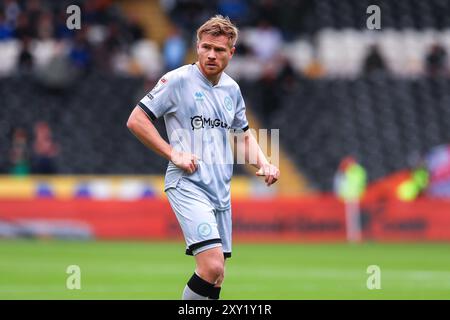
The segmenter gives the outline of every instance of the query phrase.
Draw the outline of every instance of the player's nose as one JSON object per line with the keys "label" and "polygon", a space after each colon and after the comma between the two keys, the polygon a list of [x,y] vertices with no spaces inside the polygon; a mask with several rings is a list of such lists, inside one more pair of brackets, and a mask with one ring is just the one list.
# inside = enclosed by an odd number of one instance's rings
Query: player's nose
{"label": "player's nose", "polygon": [[216,58],[216,56],[214,50],[210,50],[208,53],[208,59],[211,60],[215,60]]}

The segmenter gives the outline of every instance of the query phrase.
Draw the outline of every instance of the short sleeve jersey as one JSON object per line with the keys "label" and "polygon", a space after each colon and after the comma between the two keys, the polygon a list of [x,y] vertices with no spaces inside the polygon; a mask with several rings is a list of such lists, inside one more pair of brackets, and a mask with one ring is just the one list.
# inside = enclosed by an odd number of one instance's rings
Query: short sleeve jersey
{"label": "short sleeve jersey", "polygon": [[176,187],[180,179],[185,179],[183,185],[195,194],[200,192],[208,197],[215,208],[219,210],[224,210],[230,208],[230,185],[233,169],[233,156],[229,139],[229,130],[237,129],[248,130],[248,125],[245,103],[238,85],[232,78],[225,73],[222,74],[218,83],[214,85],[204,76],[196,64],[183,66],[167,73],[161,78],[153,89],[139,102],[139,106],[153,121],[157,118],[164,117],[167,133],[171,146],[176,150],[193,153],[200,158],[198,170],[192,174],[188,173],[177,167],[169,160],[165,178],[165,190],[172,187]]}

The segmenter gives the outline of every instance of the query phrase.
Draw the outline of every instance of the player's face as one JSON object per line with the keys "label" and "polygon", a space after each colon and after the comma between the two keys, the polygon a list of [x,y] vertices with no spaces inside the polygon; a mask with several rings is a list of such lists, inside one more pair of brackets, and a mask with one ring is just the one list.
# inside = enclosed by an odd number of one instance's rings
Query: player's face
{"label": "player's face", "polygon": [[206,34],[203,34],[200,40],[197,45],[197,50],[199,63],[202,70],[205,75],[208,79],[214,79],[220,75],[223,70],[227,67],[229,61],[232,57],[236,48],[230,48],[229,43],[229,39],[225,36],[214,36]]}

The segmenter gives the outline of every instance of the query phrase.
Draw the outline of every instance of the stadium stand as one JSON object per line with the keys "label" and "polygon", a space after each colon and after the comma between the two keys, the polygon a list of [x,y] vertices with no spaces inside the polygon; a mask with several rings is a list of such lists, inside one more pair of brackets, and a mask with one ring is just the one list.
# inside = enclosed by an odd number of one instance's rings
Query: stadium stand
{"label": "stadium stand", "polygon": [[[448,143],[450,115],[447,107],[450,100],[447,52],[450,48],[450,2],[443,0],[422,1],[416,0],[384,1],[353,0],[257,1],[208,1],[208,5],[196,0],[172,1],[149,1],[149,6],[157,6],[165,12],[175,31],[164,34],[179,34],[178,44],[190,46],[194,43],[193,33],[196,26],[207,17],[218,12],[226,14],[239,23],[242,32],[236,57],[232,61],[229,73],[239,79],[250,112],[256,115],[262,126],[281,129],[281,143],[299,169],[307,176],[311,185],[320,190],[331,190],[333,174],[344,155],[353,154],[366,167],[371,181],[408,166],[410,154],[427,152],[433,146]],[[57,160],[58,173],[137,174],[164,172],[165,161],[145,151],[132,136],[124,131],[124,124],[131,109],[165,71],[163,42],[152,39],[139,20],[125,14],[120,1],[79,1],[83,14],[83,31],[77,34],[64,28],[65,8],[67,1],[0,1],[0,92],[3,101],[0,110],[0,153],[9,155],[13,129],[20,125],[30,132],[36,121],[48,121],[61,150]],[[379,5],[382,11],[382,30],[370,31],[366,28],[366,7],[372,4]],[[378,48],[378,60],[384,67],[379,70],[367,72],[368,56],[373,48]],[[8,157],[1,157],[0,171],[7,174],[10,165]],[[192,50],[186,50],[185,62],[191,62]]]}
{"label": "stadium stand", "polygon": [[[334,172],[340,160],[348,154],[353,154],[363,163],[368,170],[371,181],[410,166],[409,157],[416,153],[425,154],[433,146],[448,143],[450,135],[447,129],[450,122],[450,113],[448,109],[450,82],[447,78],[423,78],[414,80],[398,79],[386,74],[381,74],[353,80],[322,79],[318,80],[300,79],[298,85],[299,89],[289,96],[282,97],[278,108],[266,122],[269,127],[284,129],[290,134],[280,134],[281,142],[309,178],[321,190],[331,190]],[[263,105],[261,96],[252,105]]]}

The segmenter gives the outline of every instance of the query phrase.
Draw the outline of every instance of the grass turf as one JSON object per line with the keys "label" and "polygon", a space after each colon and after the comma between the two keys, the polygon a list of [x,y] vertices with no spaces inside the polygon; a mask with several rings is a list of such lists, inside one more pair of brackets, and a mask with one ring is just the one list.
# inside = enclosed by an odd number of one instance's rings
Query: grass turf
{"label": "grass turf", "polygon": [[[227,263],[225,280],[221,298],[226,299],[450,299],[450,244],[378,244],[372,243],[359,245],[337,244],[251,244],[235,243],[233,250],[233,256]],[[0,299],[179,299],[183,288],[194,269],[194,260],[184,255],[184,244],[180,242],[165,243],[157,242],[96,242],[1,240],[0,245]],[[81,290],[68,290],[65,283],[69,275],[66,270],[69,265],[78,265],[81,269]],[[369,276],[366,269],[370,265],[378,265],[381,270],[381,290],[367,290],[366,283]]]}

